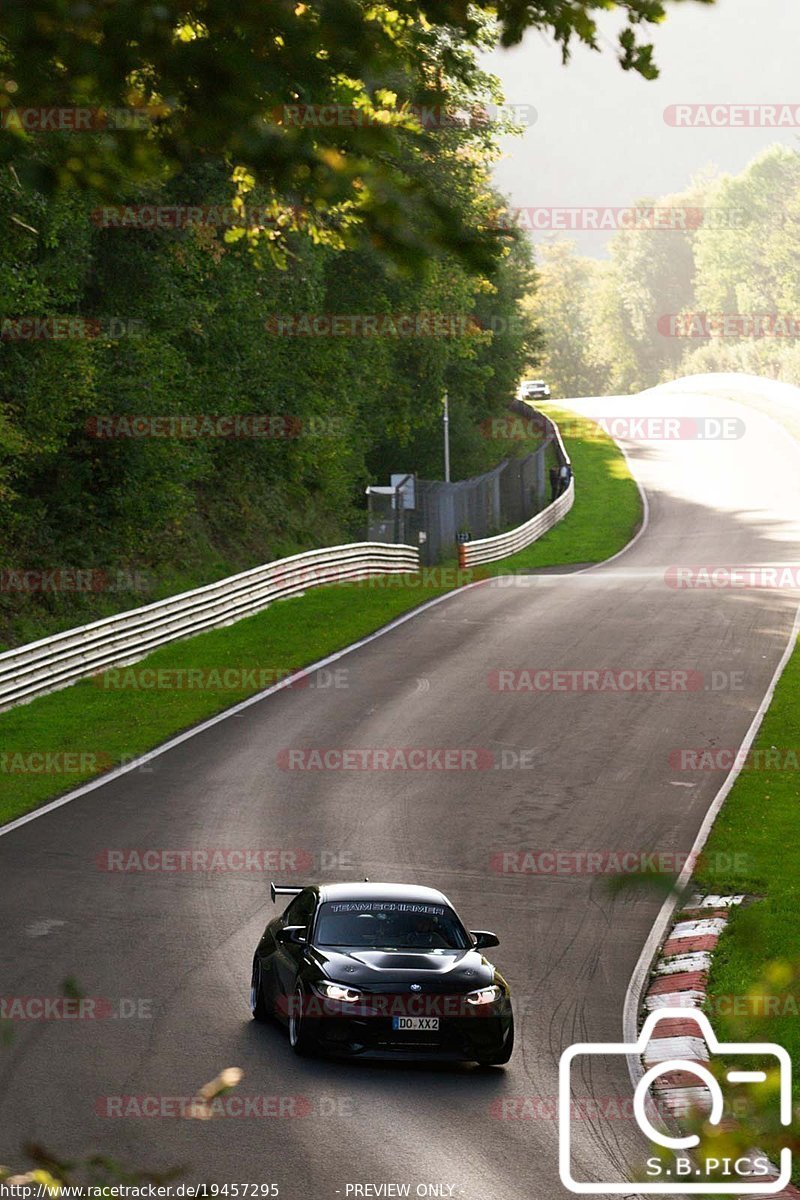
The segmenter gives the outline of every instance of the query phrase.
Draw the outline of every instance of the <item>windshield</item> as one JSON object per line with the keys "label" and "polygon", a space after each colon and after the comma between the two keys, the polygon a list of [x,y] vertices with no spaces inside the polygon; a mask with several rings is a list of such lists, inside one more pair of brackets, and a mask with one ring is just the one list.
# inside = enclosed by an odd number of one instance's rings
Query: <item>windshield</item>
{"label": "windshield", "polygon": [[453,911],[445,905],[392,901],[341,901],[325,903],[320,908],[314,941],[317,945],[358,947],[405,950],[466,949],[470,944],[463,927]]}

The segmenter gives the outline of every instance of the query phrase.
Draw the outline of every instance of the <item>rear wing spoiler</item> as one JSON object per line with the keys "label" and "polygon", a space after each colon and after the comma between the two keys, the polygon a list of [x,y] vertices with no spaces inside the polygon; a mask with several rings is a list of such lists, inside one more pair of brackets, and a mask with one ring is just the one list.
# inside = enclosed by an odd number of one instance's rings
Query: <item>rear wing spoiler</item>
{"label": "rear wing spoiler", "polygon": [[286,895],[295,896],[301,893],[305,889],[301,886],[294,886],[276,885],[273,881],[270,884],[270,891],[272,902],[276,903],[276,897],[280,895]]}

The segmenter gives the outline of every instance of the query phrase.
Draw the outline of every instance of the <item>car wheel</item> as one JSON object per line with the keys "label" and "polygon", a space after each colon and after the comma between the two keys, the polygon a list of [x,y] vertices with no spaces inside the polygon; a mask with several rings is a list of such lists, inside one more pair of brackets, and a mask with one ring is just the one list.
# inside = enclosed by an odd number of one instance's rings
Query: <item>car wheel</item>
{"label": "car wheel", "polygon": [[262,971],[259,959],[255,958],[253,964],[250,997],[250,1006],[253,1019],[260,1022],[269,1020],[271,1013],[265,1002],[264,995]]}
{"label": "car wheel", "polygon": [[513,1052],[514,1044],[514,1027],[512,1022],[506,1041],[501,1049],[496,1053],[478,1060],[479,1066],[487,1066],[504,1065],[508,1063]]}
{"label": "car wheel", "polygon": [[303,1018],[304,1000],[304,994],[299,984],[294,994],[292,1009],[289,1016],[288,1031],[290,1045],[295,1054],[302,1057],[312,1053],[312,1044],[308,1034],[307,1023]]}

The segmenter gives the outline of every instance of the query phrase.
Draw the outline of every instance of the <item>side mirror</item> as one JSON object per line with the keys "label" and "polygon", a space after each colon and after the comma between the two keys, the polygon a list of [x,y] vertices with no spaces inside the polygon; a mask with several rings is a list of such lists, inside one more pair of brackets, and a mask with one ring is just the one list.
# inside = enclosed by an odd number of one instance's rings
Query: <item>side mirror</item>
{"label": "side mirror", "polygon": [[499,938],[493,932],[487,931],[470,931],[470,935],[475,939],[475,949],[481,949],[499,946]]}
{"label": "side mirror", "polygon": [[302,945],[306,943],[307,937],[307,927],[303,926],[285,926],[277,932],[276,939],[279,943],[286,945],[291,944]]}

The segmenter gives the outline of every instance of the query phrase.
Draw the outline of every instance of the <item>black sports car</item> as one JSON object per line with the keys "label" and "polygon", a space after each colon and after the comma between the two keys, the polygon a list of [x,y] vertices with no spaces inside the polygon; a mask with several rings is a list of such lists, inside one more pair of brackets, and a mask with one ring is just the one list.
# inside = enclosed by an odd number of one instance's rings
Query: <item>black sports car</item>
{"label": "black sports car", "polygon": [[498,944],[497,936],[484,930],[467,932],[447,898],[436,889],[416,886],[363,882],[294,887],[270,885],[273,902],[279,894],[293,897],[286,910],[267,925],[254,956],[250,1006],[255,1020],[264,1021],[273,1016],[288,1025],[290,1043],[297,1055],[318,1052],[376,1057],[447,1058],[489,1065],[507,1063],[513,1050],[513,1018],[508,984],[480,951]]}

